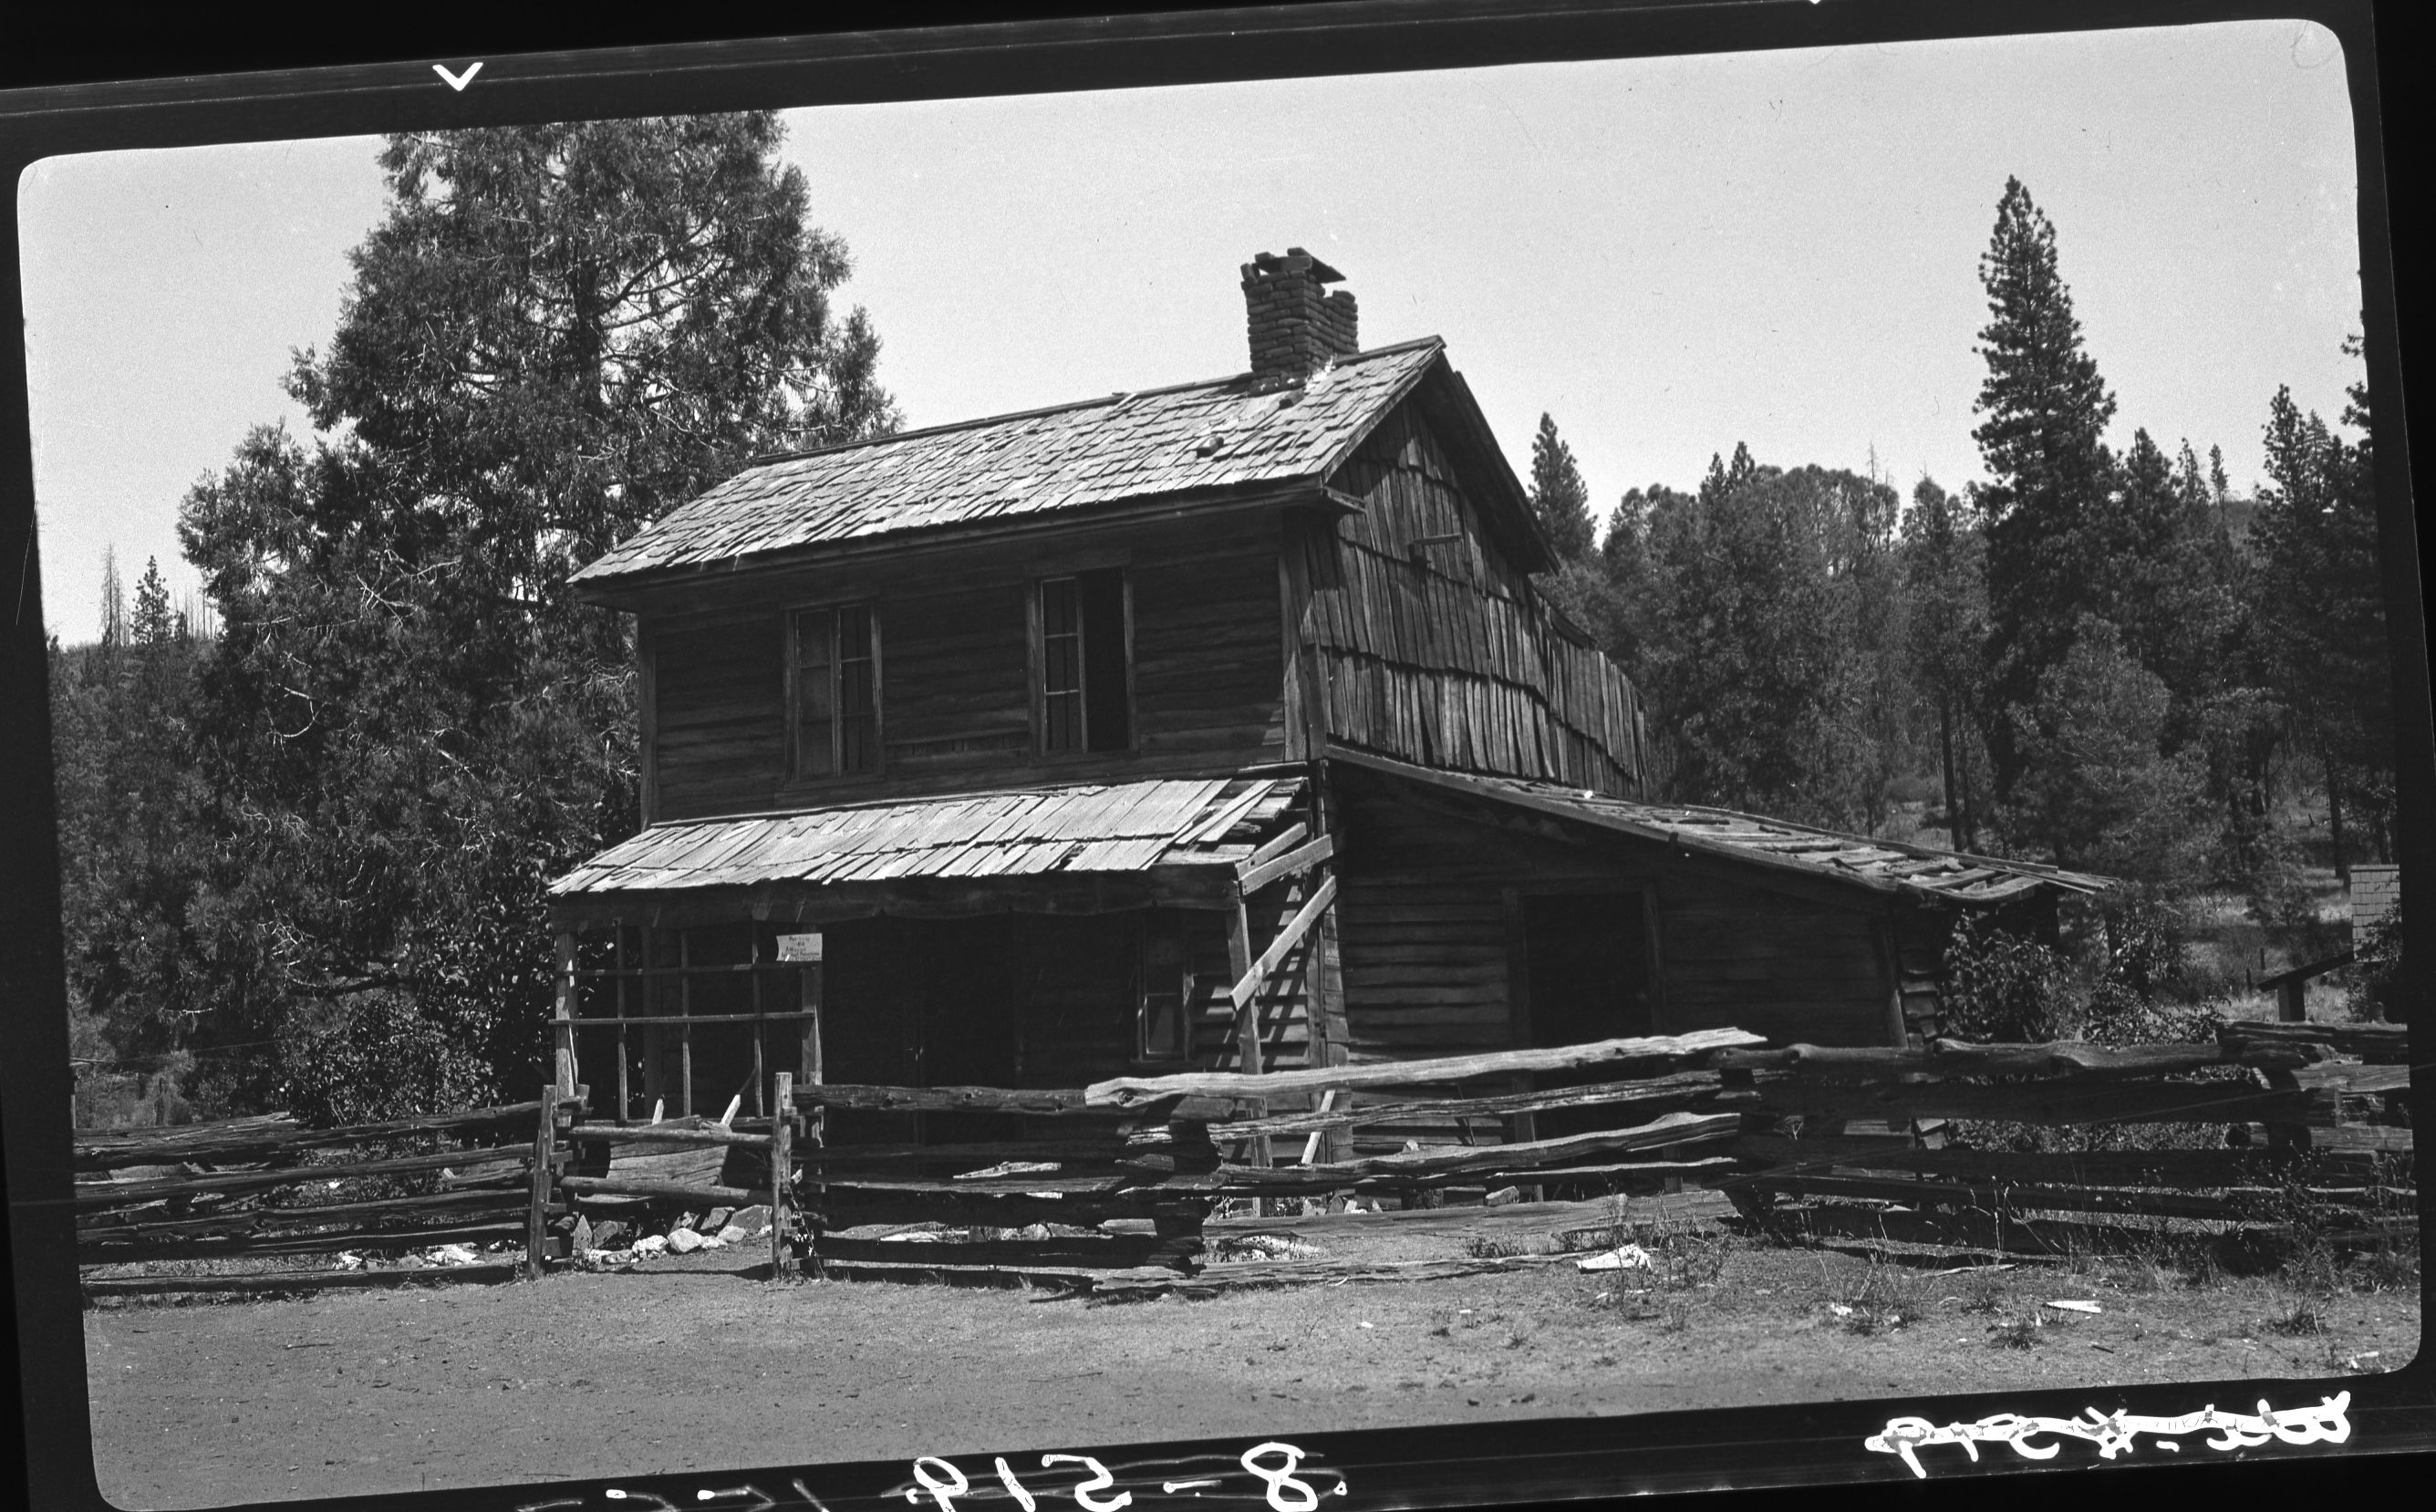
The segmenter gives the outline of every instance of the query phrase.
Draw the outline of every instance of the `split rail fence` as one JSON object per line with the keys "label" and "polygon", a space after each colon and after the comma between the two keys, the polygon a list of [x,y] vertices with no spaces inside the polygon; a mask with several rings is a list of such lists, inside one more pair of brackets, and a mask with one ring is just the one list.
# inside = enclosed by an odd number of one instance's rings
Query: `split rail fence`
{"label": "split rail fence", "polygon": [[[1719,1183],[1745,1217],[1773,1232],[1884,1240],[2027,1254],[2066,1254],[2155,1235],[2159,1220],[2260,1237],[2305,1228],[2331,1243],[2376,1243],[2416,1231],[2416,1196],[2405,1031],[2397,1025],[2227,1024],[2216,1043],[2102,1047],[2085,1044],[1985,1045],[1938,1040],[1920,1050],[1791,1047],[1725,1052],[1714,1059],[1719,1073],[1755,1095],[1759,1117],[1732,1152],[1747,1168]],[[1853,1138],[1853,1124],[1915,1132],[1950,1121],[2081,1130],[2138,1126],[2143,1134],[2112,1149],[2060,1152],[1940,1147],[1930,1138]]]}
{"label": "split rail fence", "polygon": [[[318,1130],[282,1115],[133,1132],[78,1131],[74,1147],[74,1208],[79,1267],[168,1260],[323,1257],[355,1250],[522,1242],[526,1267],[541,1263],[548,1224],[569,1210],[556,1185],[563,1162],[555,1137],[581,1104],[550,1095],[530,1103]],[[87,1280],[89,1295],[121,1291],[271,1289],[344,1279],[326,1271],[271,1271]],[[514,1270],[519,1260],[502,1259],[448,1268],[447,1274],[475,1279]]]}
{"label": "split rail fence", "polygon": [[[618,1200],[669,1208],[768,1206],[771,1273],[913,1278],[1018,1275],[1121,1290],[1196,1271],[1207,1220],[1222,1200],[1397,1196],[1500,1185],[1627,1192],[1686,1180],[1721,1189],[1763,1232],[1860,1237],[2039,1254],[2102,1244],[2127,1216],[2267,1230],[2306,1221],[2331,1239],[2372,1240],[2409,1228],[2415,1200],[2403,1031],[2384,1026],[2235,1024],[2216,1043],[2133,1046],[1932,1044],[1912,1050],[1776,1046],[1735,1029],[1412,1062],[1121,1079],[1080,1089],[920,1088],[774,1082],[775,1117],[641,1123],[585,1121],[583,1096],[322,1132],[270,1121],[79,1140],[76,1163],[85,1175],[183,1163],[222,1169],[80,1182],[77,1195],[80,1262],[306,1253],[522,1236],[529,1273],[562,1256],[558,1221]],[[2016,1153],[1940,1145],[1940,1127],[1956,1120],[2054,1129],[2141,1125],[2145,1137],[2093,1153]],[[1505,1142],[1440,1145],[1335,1162],[1318,1158],[1331,1131],[1432,1122],[1467,1129],[1506,1120]],[[332,1182],[447,1172],[441,1190],[333,1201]],[[830,1138],[834,1114],[920,1115],[899,1142]],[[1550,1138],[1527,1138],[1529,1114],[1592,1108],[1610,1126]],[[300,1165],[301,1155],[407,1139],[451,1148]],[[1464,1090],[1549,1072],[1610,1079],[1522,1092]]]}

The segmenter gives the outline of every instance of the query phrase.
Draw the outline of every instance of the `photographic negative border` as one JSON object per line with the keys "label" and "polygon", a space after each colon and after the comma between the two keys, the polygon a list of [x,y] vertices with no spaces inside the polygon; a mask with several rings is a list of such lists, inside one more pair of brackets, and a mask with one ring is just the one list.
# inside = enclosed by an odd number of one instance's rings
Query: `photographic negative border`
{"label": "photographic negative border", "polygon": [[[0,152],[11,179],[38,158],[83,152],[566,119],[1016,94],[2275,18],[2318,20],[2341,39],[2355,120],[2365,356],[2372,392],[2396,700],[2401,863],[2436,878],[2436,776],[2404,388],[2395,237],[2416,229],[2417,203],[2393,201],[2385,83],[2403,84],[2410,52],[2390,34],[2396,18],[2359,0],[2287,5],[1847,3],[1654,4],[1395,0],[1254,9],[1044,17],[968,26],[646,44],[594,51],[465,50],[266,72],[61,84],[0,95]],[[2013,1469],[2157,1464],[2155,1430],[2128,1455],[2087,1413],[2177,1418],[2207,1402],[2242,1414],[2262,1398],[2278,1409],[2312,1409],[2344,1390],[2341,1440],[2231,1442],[2204,1472],[2199,1436],[2184,1439],[2179,1479],[2133,1478],[2136,1487],[2262,1490],[2272,1482],[2230,1479],[2233,1459],[2275,1461],[2283,1487],[2328,1489],[2327,1463],[2436,1449],[2436,1397],[2424,1349],[2409,1369],[2379,1377],[2176,1384],[1927,1399],[1905,1398],[1633,1416],[1321,1434],[1296,1440],[1314,1504],[1366,1507],[1477,1505],[1648,1492],[1913,1483],[1904,1454],[1864,1447],[1901,1417],[1934,1427],[1978,1422],[1983,1439],[2020,1435],[2000,1414],[2083,1420],[2087,1441],[2049,1430],[2055,1458],[2036,1461],[1992,1448],[1966,1459],[1958,1429],[1918,1452],[1932,1479],[1986,1478]],[[41,1505],[96,1505],[67,1187],[65,1014],[26,366],[21,346],[0,391],[0,560],[12,610],[0,680],[0,993],[14,1034],[0,1069],[26,1473]],[[814,1505],[839,1512],[954,1502],[948,1470],[890,1462],[428,1493],[384,1503],[503,1508]],[[1255,1445],[1198,1442],[1095,1451],[1139,1503],[1168,1499],[1157,1487],[1217,1476],[1212,1499],[1243,1506],[1302,1506],[1279,1454],[1249,1463]],[[2433,942],[2424,910],[2410,924],[2409,992],[2424,1001]],[[954,1475],[1001,1500],[984,1456],[958,1456]],[[434,77],[435,63],[461,70],[479,58],[478,82],[452,89]],[[1,297],[23,326],[23,290],[13,275]],[[2413,1063],[2427,1060],[2424,1026],[2414,1031]]]}

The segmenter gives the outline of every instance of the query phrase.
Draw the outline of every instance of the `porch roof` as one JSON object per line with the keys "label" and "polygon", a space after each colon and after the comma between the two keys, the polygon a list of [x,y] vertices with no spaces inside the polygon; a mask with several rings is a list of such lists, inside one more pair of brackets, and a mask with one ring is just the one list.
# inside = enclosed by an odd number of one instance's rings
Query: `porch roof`
{"label": "porch roof", "polygon": [[977,883],[999,878],[1131,874],[1169,867],[1230,867],[1253,854],[1258,837],[1279,818],[1304,787],[1302,776],[1256,774],[1081,785],[948,795],[785,813],[660,823],[584,862],[550,885],[553,901],[785,886],[788,890],[927,879]]}

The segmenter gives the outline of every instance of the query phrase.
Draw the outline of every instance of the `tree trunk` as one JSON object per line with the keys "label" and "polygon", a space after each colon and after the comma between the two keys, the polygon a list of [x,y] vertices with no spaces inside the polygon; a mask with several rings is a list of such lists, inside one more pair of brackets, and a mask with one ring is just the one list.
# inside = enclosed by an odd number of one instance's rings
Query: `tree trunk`
{"label": "tree trunk", "polygon": [[2332,757],[2325,761],[2326,789],[2328,797],[2330,836],[2333,853],[2333,866],[2338,879],[2348,884],[2349,878],[2344,848],[2344,836],[2340,790],[2339,769]]}
{"label": "tree trunk", "polygon": [[1958,791],[1956,776],[1951,697],[1940,696],[1939,702],[1944,804],[1950,839],[1957,849],[1968,849],[1964,840],[1965,829],[1958,806]]}
{"label": "tree trunk", "polygon": [[1959,815],[1961,829],[1958,839],[1958,849],[1976,854],[1979,850],[1975,821],[1975,806],[1968,739],[1970,732],[1966,727],[1958,745],[1956,755],[1956,769],[1959,790]]}

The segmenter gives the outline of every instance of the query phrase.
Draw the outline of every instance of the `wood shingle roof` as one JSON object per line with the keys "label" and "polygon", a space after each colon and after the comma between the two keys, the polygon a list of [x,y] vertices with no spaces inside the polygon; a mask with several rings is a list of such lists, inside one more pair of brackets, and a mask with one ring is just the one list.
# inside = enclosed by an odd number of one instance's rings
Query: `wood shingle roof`
{"label": "wood shingle roof", "polygon": [[1992,907],[2045,887],[2081,893],[2103,893],[2117,885],[2114,879],[2036,862],[1987,858],[1818,829],[1732,810],[1696,806],[1655,804],[1596,794],[1546,782],[1436,770],[1332,746],[1330,758],[1477,797],[1750,864],[1786,868],[1875,891],[1923,895],[1946,901]]}
{"label": "wood shingle roof", "polygon": [[552,897],[792,884],[815,886],[922,878],[984,878],[1078,873],[1127,873],[1172,865],[1231,866],[1253,852],[1251,838],[1279,818],[1301,790],[1303,779],[1253,776],[1156,780],[964,794],[779,814],[659,824],[594,857],[551,884]]}
{"label": "wood shingle roof", "polygon": [[625,541],[574,574],[573,582],[590,588],[683,569],[723,565],[824,545],[1154,497],[1321,481],[1441,357],[1442,342],[1430,338],[1340,357],[1299,385],[1263,387],[1249,374],[914,431],[771,460],[747,468]]}

